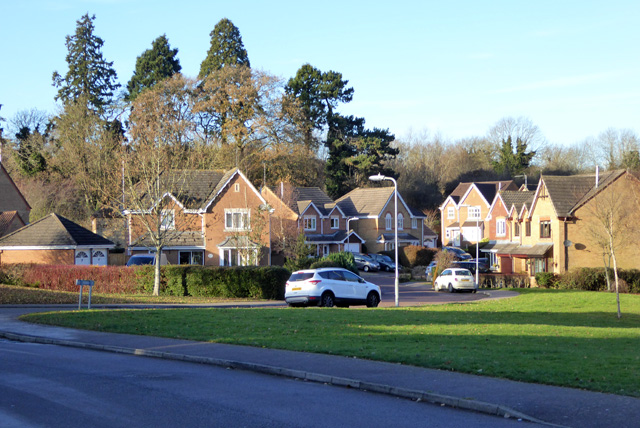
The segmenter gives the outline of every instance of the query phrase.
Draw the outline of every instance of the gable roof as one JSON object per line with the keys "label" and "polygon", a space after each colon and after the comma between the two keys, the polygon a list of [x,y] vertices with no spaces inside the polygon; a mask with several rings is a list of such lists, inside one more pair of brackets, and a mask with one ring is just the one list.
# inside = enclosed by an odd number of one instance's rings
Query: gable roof
{"label": "gable roof", "polygon": [[514,206],[517,214],[521,212],[523,205],[530,207],[531,204],[535,195],[535,191],[518,191],[507,190],[503,191],[499,191],[499,195],[503,202],[509,214]]}
{"label": "gable roof", "polygon": [[[619,178],[628,173],[626,170],[614,170],[604,174],[600,174],[598,185],[593,187],[578,201],[574,205],[569,212],[571,214],[576,210],[587,202]],[[633,177],[632,175],[629,176]]]}
{"label": "gable roof", "polygon": [[[570,216],[573,207],[580,201],[594,188],[596,193],[600,190],[595,189],[596,179],[596,174],[581,174],[583,175],[563,176],[542,176],[541,181],[545,186],[557,216],[561,218]],[[600,173],[598,188],[602,187],[613,180],[620,175],[620,170],[616,171],[609,171]],[[541,186],[539,186],[536,196],[537,196]]]}
{"label": "gable roof", "polygon": [[374,188],[357,188],[336,200],[336,203],[347,216],[375,217],[379,216],[390,199],[393,195],[394,187],[378,187]]}
{"label": "gable roof", "polygon": [[13,225],[18,224],[18,228],[22,227],[25,225],[24,221],[20,217],[17,211],[7,211],[3,212],[0,212],[0,238],[8,232]]}
{"label": "gable roof", "polygon": [[[492,204],[496,194],[500,190],[517,190],[518,188],[512,180],[505,180],[501,181],[469,182],[459,183],[451,193],[447,199],[450,197],[457,206],[466,196],[470,191],[472,186],[474,186],[485,200],[488,206]],[[440,206],[444,208],[444,203]]]}
{"label": "gable roof", "polygon": [[98,248],[96,247],[112,248],[116,245],[113,242],[94,233],[72,221],[65,218],[57,214],[53,213],[20,229],[4,237],[0,238],[0,248],[14,247],[63,247],[67,248],[86,247]]}
{"label": "gable roof", "polygon": [[[32,209],[2,164],[0,162],[0,212],[7,211],[28,211]],[[23,221],[28,221],[28,218]]]}
{"label": "gable roof", "polygon": [[[264,204],[265,201],[263,197],[238,168],[234,168],[228,171],[220,170],[174,170],[162,173],[159,178],[161,187],[165,187],[167,192],[162,197],[172,197],[185,211],[198,212],[205,211],[212,204],[233,178],[237,175],[241,176],[247,183]],[[159,201],[152,201],[150,197],[158,195],[149,195],[142,193],[141,199],[151,205]]]}
{"label": "gable roof", "polygon": [[299,214],[302,214],[307,208],[311,203],[322,216],[327,216],[335,206],[335,202],[323,191],[317,187],[296,187],[293,193],[293,197],[296,202],[296,206]]}

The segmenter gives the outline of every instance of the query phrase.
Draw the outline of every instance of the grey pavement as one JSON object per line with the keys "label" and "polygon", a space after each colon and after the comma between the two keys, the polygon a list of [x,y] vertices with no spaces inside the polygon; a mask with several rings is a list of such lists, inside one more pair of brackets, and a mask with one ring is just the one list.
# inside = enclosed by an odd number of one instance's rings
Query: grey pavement
{"label": "grey pavement", "polygon": [[[0,306],[0,337],[12,340],[60,345],[143,356],[194,362],[245,370],[359,389],[495,415],[499,417],[510,417],[552,426],[574,427],[578,428],[603,427],[640,428],[640,399],[566,388],[526,383],[480,376],[344,357],[269,349],[142,336],[96,332],[32,324],[17,320],[21,314],[37,311],[74,309],[73,305],[65,307],[25,306]],[[498,294],[491,293],[491,298],[502,297]]]}

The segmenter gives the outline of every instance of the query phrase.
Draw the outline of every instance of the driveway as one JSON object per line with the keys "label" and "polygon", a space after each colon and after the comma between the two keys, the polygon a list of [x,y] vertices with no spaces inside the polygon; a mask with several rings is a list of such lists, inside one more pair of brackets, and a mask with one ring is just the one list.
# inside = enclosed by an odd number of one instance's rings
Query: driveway
{"label": "driveway", "polygon": [[[458,303],[477,301],[489,298],[489,296],[481,291],[477,293],[461,292],[454,293],[440,292],[435,292],[432,287],[431,282],[419,281],[414,281],[399,284],[399,306],[415,306],[433,304]],[[380,307],[390,307],[395,306],[395,278],[394,273],[379,272],[371,273],[360,272],[359,274],[368,281],[380,286],[383,294]]]}

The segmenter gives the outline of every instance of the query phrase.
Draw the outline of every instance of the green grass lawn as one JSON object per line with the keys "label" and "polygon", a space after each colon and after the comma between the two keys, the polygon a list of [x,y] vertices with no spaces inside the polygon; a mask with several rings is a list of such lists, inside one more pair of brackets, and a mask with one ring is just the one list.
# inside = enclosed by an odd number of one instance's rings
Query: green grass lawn
{"label": "green grass lawn", "polygon": [[29,321],[95,330],[158,336],[341,355],[506,378],[523,381],[559,385],[640,397],[640,295],[621,295],[623,319],[617,320],[615,294],[549,290],[518,290],[523,293],[516,298],[467,304],[435,305],[420,308],[336,309],[317,308],[120,310],[116,311],[88,310],[64,313],[35,314],[24,317]]}

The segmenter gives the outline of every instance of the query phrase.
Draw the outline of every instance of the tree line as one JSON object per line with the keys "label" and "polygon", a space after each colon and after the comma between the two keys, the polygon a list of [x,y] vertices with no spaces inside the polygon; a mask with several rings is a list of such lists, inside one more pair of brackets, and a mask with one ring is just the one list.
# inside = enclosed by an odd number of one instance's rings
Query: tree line
{"label": "tree line", "polygon": [[359,186],[371,185],[367,177],[378,172],[398,179],[399,190],[409,204],[432,212],[459,182],[510,178],[535,183],[540,173],[573,174],[592,170],[596,164],[604,168],[640,168],[639,139],[631,130],[608,129],[590,142],[569,146],[548,144],[539,129],[528,118],[503,118],[484,135],[453,141],[426,132],[397,138],[386,129],[366,127],[366,118],[340,114],[340,107],[352,100],[355,92],[341,73],[304,64],[287,80],[253,68],[238,28],[227,18],[220,20],[210,33],[211,42],[197,77],[183,76],[177,49],[172,48],[166,35],[159,36],[136,60],[135,71],[123,89],[112,64],[102,55],[103,40],[95,34],[95,16],[85,15],[77,21],[75,33],[66,37],[68,71],[64,73],[53,72],[52,81],[61,109],[54,115],[34,109],[22,111],[9,120],[8,132],[0,133],[4,147],[3,161],[32,206],[32,221],[54,211],[85,224],[93,211],[122,207],[125,181],[132,185],[144,182],[149,175],[172,169],[227,169],[238,166],[255,185],[274,185],[283,180],[296,186],[318,186],[335,198]]}

